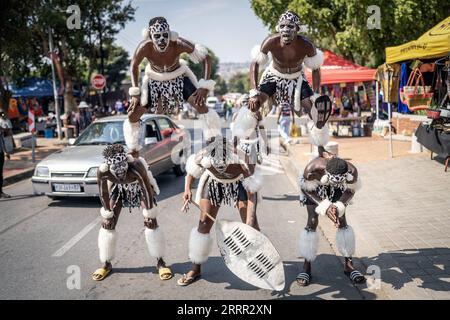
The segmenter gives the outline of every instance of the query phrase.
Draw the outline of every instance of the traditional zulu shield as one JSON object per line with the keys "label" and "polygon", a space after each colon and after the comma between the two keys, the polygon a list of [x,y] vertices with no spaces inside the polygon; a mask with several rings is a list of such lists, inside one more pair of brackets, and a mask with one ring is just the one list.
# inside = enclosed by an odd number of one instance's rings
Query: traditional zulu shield
{"label": "traditional zulu shield", "polygon": [[216,220],[216,239],[221,254],[227,267],[238,277],[248,283],[260,288],[279,291],[285,287],[285,283],[284,270],[280,255],[270,241],[265,235],[253,228],[243,223],[239,222],[224,220]]}
{"label": "traditional zulu shield", "polygon": [[316,125],[318,129],[321,129],[325,124],[328,120],[331,114],[332,108],[332,103],[330,99],[327,95],[322,95],[315,100],[315,106],[318,112],[317,121]]}

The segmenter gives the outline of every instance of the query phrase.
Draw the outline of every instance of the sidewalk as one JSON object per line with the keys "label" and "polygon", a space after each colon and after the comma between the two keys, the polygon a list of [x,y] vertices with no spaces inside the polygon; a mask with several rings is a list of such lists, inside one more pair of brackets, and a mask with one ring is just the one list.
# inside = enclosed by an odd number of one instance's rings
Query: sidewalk
{"label": "sidewalk", "polygon": [[30,178],[33,174],[35,166],[42,159],[56,151],[61,149],[67,145],[67,141],[63,140],[58,140],[57,138],[51,139],[41,138],[37,138],[37,145],[35,149],[35,163],[32,162],[32,150],[27,148],[15,149],[15,152],[11,156],[11,160],[5,159],[4,172],[3,170],[4,180],[4,186],[17,182],[24,179]]}
{"label": "sidewalk", "polygon": [[[384,299],[450,299],[450,199],[449,195],[450,173],[445,173],[443,165],[430,159],[429,151],[414,155],[409,153],[411,142],[394,141],[394,159],[389,158],[388,141],[378,137],[331,139],[339,143],[339,156],[348,160],[355,164],[359,172],[363,188],[356,193],[352,204],[347,211],[347,221],[353,226],[356,236],[356,259],[366,267],[377,266],[381,269],[381,287],[378,297]],[[305,138],[299,138],[299,144],[288,146],[289,158],[285,158],[282,162],[291,181],[297,183],[298,172],[308,163],[310,147]],[[320,222],[319,226],[335,251],[335,227],[323,217]]]}

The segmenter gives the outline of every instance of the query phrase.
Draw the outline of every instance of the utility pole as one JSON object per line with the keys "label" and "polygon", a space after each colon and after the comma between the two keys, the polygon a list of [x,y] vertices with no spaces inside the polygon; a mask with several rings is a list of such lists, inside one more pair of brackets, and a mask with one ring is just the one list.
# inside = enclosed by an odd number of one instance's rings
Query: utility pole
{"label": "utility pole", "polygon": [[[104,71],[104,58],[103,43],[102,28],[100,16],[99,14],[97,17],[99,36],[100,56],[100,71],[103,76],[105,76]],[[100,94],[100,103],[102,108],[104,108],[104,95],[106,91],[106,86],[105,86]]]}
{"label": "utility pole", "polygon": [[56,87],[56,80],[54,63],[53,58],[53,46],[52,31],[50,27],[48,28],[49,36],[49,46],[51,57],[50,55],[51,61],[52,77],[53,89],[54,97],[55,109],[56,117],[57,129],[58,139],[60,140],[62,139],[61,124],[60,116],[59,103],[58,95]]}

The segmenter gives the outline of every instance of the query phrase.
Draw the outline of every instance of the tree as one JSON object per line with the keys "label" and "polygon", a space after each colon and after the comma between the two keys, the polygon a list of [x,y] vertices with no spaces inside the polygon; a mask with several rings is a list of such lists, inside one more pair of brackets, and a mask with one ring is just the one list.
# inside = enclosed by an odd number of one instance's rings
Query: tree
{"label": "tree", "polygon": [[[189,55],[185,53],[181,54],[181,58],[187,61],[189,67],[193,72],[196,76],[198,80],[204,77],[203,71],[203,67],[202,63],[195,64],[189,59]],[[216,79],[219,62],[219,59],[212,50],[208,48],[208,52],[211,60],[211,79]]]}
{"label": "tree", "polygon": [[[437,0],[421,1],[389,0],[284,0],[277,1],[262,0],[251,0],[251,5],[256,15],[274,31],[279,17],[287,8],[298,14],[302,23],[306,28],[305,34],[317,45],[332,50],[348,59],[363,65],[377,66],[385,61],[385,47],[398,45],[415,39],[445,18],[450,10],[450,3]],[[367,9],[372,5],[380,7],[381,29],[368,29],[368,19],[374,13]]]}
{"label": "tree", "polygon": [[231,77],[228,84],[228,88],[230,92],[247,93],[249,92],[250,88],[250,80],[247,73],[237,73]]}
{"label": "tree", "polygon": [[216,80],[215,78],[216,83],[214,92],[219,95],[223,95],[227,93],[228,91],[228,87],[226,82],[221,76],[217,75]]}
{"label": "tree", "polygon": [[[122,0],[77,0],[76,4],[80,9],[80,29],[68,28],[68,20],[73,16],[73,12],[65,13],[70,3],[66,0],[32,0],[26,1],[8,0],[6,12],[2,11],[6,18],[1,20],[2,26],[2,57],[5,44],[7,49],[9,60],[15,59],[11,53],[23,50],[24,52],[18,55],[21,59],[12,62],[12,66],[8,68],[0,66],[1,75],[12,79],[29,76],[32,70],[40,70],[47,62],[43,58],[49,56],[48,29],[52,28],[55,47],[58,52],[65,84],[64,90],[65,112],[76,109],[76,103],[73,97],[73,88],[75,84],[81,85],[89,83],[91,71],[101,69],[99,59],[101,55],[100,44],[106,45],[113,42],[115,35],[124,27],[126,22],[132,20],[135,10],[130,3],[124,5]],[[10,34],[5,38],[3,28],[9,28]],[[15,18],[18,23],[7,23]],[[13,38],[17,34],[17,39]]]}
{"label": "tree", "polygon": [[105,68],[105,73],[106,81],[107,85],[110,90],[117,90],[121,87],[122,82],[126,77],[126,71],[130,64],[129,54],[124,48],[111,44],[106,47],[105,52],[107,62]]}

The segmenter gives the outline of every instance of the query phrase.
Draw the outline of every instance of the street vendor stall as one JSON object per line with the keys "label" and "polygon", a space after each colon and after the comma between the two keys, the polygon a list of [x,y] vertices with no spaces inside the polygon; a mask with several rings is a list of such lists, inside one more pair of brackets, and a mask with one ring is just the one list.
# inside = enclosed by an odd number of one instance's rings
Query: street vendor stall
{"label": "street vendor stall", "polygon": [[[324,49],[324,62],[321,68],[321,81],[322,91],[330,95],[333,101],[333,115],[329,121],[336,124],[335,135],[341,135],[341,127],[344,125],[351,126],[352,130],[350,130],[352,136],[358,136],[362,134],[360,125],[365,123],[368,117],[361,117],[361,111],[365,109],[368,110],[376,105],[376,95],[373,86],[375,79],[376,70],[356,64],[342,57],[335,54],[329,50]],[[311,70],[306,69],[305,75],[310,83],[312,80],[312,75]]]}
{"label": "street vendor stall", "polygon": [[[415,132],[418,142],[434,153],[440,154],[445,160],[445,170],[447,171],[450,155],[450,15],[417,39],[399,46],[386,48],[386,68],[392,69],[392,74],[401,69],[407,72],[403,76],[408,78],[407,82],[402,84],[393,83],[399,94],[399,104],[405,103],[410,112],[425,111],[429,120],[424,123],[420,123]],[[432,78],[431,82],[425,80],[427,72]],[[409,68],[405,68],[405,61],[409,62]],[[399,62],[404,62],[401,68]]]}

